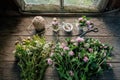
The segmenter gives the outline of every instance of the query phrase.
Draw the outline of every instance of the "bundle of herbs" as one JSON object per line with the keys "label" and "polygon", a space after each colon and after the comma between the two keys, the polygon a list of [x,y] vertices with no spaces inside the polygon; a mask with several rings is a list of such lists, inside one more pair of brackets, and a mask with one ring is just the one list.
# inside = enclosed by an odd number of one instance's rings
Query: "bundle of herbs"
{"label": "bundle of herbs", "polygon": [[111,45],[101,43],[99,40],[91,38],[83,38],[79,37],[76,39],[72,39],[72,40],[68,38],[66,39],[66,43],[60,43],[56,44],[54,49],[54,53],[52,53],[52,55],[49,59],[50,63],[47,64],[52,65],[54,65],[60,77],[60,80],[88,80],[92,78],[92,77],[100,74],[104,71],[108,69],[111,69],[111,64],[107,63],[107,60],[111,59],[111,52],[113,48],[113,47],[109,46]]}
{"label": "bundle of herbs", "polygon": [[20,67],[21,77],[22,80],[42,80],[44,73],[48,65],[46,62],[47,57],[48,59],[50,48],[50,44],[46,42],[44,38],[42,36],[40,39],[40,37],[36,35],[37,36],[33,36],[33,38],[24,39],[20,42],[21,41],[17,42],[16,41],[16,46],[15,55],[18,61],[18,66]]}

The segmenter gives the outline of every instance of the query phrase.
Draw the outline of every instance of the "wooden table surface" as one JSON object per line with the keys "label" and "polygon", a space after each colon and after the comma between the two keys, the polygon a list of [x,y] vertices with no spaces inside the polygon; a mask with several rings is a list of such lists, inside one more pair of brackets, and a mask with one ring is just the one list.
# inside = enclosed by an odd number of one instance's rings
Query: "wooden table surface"
{"label": "wooden table surface", "polygon": [[[35,34],[34,32],[34,28],[32,25],[32,29],[27,29],[33,18],[33,15],[31,18],[30,16],[28,17],[16,16],[18,17],[1,17],[0,20],[0,80],[20,80],[19,71],[18,67],[17,67],[15,58],[13,52],[15,49],[15,44],[14,46],[15,41],[20,39],[21,38],[26,38]],[[92,21],[96,24],[95,25],[99,30],[99,32],[98,33],[94,33],[92,32],[86,35],[86,37],[90,37],[98,39],[102,42],[105,43],[107,43],[113,46],[114,47],[114,51],[112,52],[113,56],[113,58],[110,62],[113,66],[113,70],[111,71],[107,71],[97,79],[95,80],[120,80],[120,75],[119,77],[120,69],[120,13],[117,13],[113,15],[107,15],[99,17],[90,17],[92,18],[91,21]],[[55,37],[53,34],[53,32],[49,26],[50,23],[53,17],[44,17],[46,21],[46,27],[45,36],[47,41],[51,41],[55,39]],[[59,37],[60,41],[65,41],[63,40],[67,37],[76,38],[78,34],[77,30],[74,25],[74,31],[73,29],[72,34],[67,34],[61,29],[59,33]],[[59,80],[56,74],[56,72],[52,69],[54,68],[49,67],[46,72],[44,80]],[[72,23],[74,24],[78,17],[58,17],[59,21],[62,22],[62,21]]]}

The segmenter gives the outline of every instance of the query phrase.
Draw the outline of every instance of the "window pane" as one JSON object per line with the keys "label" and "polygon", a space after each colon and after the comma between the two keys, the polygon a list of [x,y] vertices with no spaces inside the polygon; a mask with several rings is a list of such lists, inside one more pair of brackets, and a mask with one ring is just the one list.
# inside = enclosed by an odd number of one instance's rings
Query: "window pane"
{"label": "window pane", "polygon": [[[73,13],[80,12],[99,12],[104,9],[105,9],[106,3],[110,0],[17,0],[19,4],[20,5],[22,10],[24,11],[37,12],[56,12],[54,13],[59,12],[68,12],[66,13],[71,12],[75,12]],[[59,1],[63,1],[62,5],[61,7],[61,2]]]}
{"label": "window pane", "polygon": [[26,3],[31,4],[55,4],[59,5],[59,0],[25,0]]}
{"label": "window pane", "polygon": [[60,10],[60,1],[58,0],[24,0],[27,6],[25,6],[25,10],[33,11],[46,12],[59,12]]}
{"label": "window pane", "polygon": [[84,6],[91,6],[97,1],[99,0],[64,0],[65,5],[71,5]]}
{"label": "window pane", "polygon": [[64,7],[65,11],[74,12],[96,12],[98,9],[97,10],[96,5],[98,1],[99,0],[64,0]]}

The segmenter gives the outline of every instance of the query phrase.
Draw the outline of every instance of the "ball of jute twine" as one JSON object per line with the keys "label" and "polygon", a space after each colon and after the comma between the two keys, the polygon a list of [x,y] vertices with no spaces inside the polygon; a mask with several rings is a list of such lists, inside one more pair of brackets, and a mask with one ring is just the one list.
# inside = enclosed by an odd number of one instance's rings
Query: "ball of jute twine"
{"label": "ball of jute twine", "polygon": [[34,27],[37,31],[41,31],[41,30],[45,29],[45,19],[41,16],[37,16],[33,18],[35,19],[32,20],[32,23]]}
{"label": "ball of jute twine", "polygon": [[[31,24],[29,25],[27,30],[31,29],[32,27],[33,25],[36,32],[40,32],[44,31],[45,27],[45,19],[41,16],[38,16],[34,17]],[[28,32],[29,32],[29,31],[28,30]]]}

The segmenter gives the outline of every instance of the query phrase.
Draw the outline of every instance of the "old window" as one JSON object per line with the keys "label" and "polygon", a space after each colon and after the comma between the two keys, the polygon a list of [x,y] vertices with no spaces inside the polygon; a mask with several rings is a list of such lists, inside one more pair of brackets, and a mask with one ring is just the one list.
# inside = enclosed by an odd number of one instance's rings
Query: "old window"
{"label": "old window", "polygon": [[60,12],[72,12],[70,13],[75,12],[73,13],[78,12],[99,12],[103,10],[103,8],[104,10],[106,5],[108,1],[109,0],[17,0],[17,2],[19,5],[21,10],[23,11],[38,12],[42,12],[40,13],[45,12],[49,12],[47,13],[51,12],[53,13]]}

